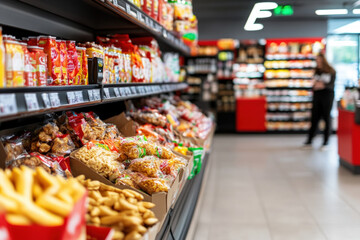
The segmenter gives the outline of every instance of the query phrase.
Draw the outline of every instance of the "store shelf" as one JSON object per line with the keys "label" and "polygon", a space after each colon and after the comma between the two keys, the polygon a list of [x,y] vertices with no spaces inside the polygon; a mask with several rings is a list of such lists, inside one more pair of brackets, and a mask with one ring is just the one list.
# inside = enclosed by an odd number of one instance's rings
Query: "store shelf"
{"label": "store shelf", "polygon": [[294,77],[278,78],[279,77],[273,78],[268,78],[264,77],[266,81],[267,80],[310,80],[314,79],[310,77]]}
{"label": "store shelf", "polygon": [[269,113],[289,113],[304,112],[310,112],[311,110],[312,109],[297,110],[272,110],[268,108],[267,111]]}
{"label": "store shelf", "polygon": [[296,67],[292,68],[291,67],[287,68],[266,68],[266,70],[312,70],[315,68],[313,67]]}
{"label": "store shelf", "polygon": [[157,39],[163,51],[176,51],[186,55],[190,55],[190,48],[172,33],[168,31],[156,21],[132,4],[125,0],[84,0],[80,1],[66,0],[59,1],[53,0],[44,1],[32,0],[24,0],[18,1],[6,0],[2,0],[0,11],[0,24],[30,31],[37,33],[51,35],[67,39],[73,39],[79,41],[94,41],[96,35],[101,35],[115,33],[125,33],[133,37],[153,36]]}
{"label": "store shelf", "polygon": [[186,239],[189,228],[190,227],[193,215],[196,208],[204,176],[205,170],[209,161],[209,155],[210,154],[206,153],[203,160],[201,172],[192,179],[186,182],[182,191],[173,208],[170,209],[165,219],[162,227],[157,235],[156,240],[182,240]]}
{"label": "store shelf", "polygon": [[306,122],[310,122],[310,118],[304,118],[302,119],[297,119],[299,120],[295,119],[281,120],[276,120],[268,119],[265,121],[269,122],[274,123],[274,122],[289,123]]}
{"label": "store shelf", "polygon": [[298,56],[300,57],[289,57],[275,58],[275,57],[273,58],[265,57],[265,61],[282,61],[297,60],[316,60],[316,58],[314,57],[304,57]]}
{"label": "store shelf", "polygon": [[267,103],[312,103],[312,101],[271,101],[267,100]]}
{"label": "store shelf", "polygon": [[266,87],[267,90],[288,90],[286,89],[295,90],[312,90],[312,87]]}
{"label": "store shelf", "polygon": [[175,83],[149,84],[133,83],[127,84],[98,85],[76,86],[63,86],[41,87],[7,88],[0,89],[0,122],[8,121],[18,118],[37,115],[54,112],[84,107],[123,100],[176,91],[184,89],[189,86],[185,83]]}
{"label": "store shelf", "polygon": [[201,75],[216,74],[216,72],[208,71],[204,72],[188,72],[188,74],[192,76]]}

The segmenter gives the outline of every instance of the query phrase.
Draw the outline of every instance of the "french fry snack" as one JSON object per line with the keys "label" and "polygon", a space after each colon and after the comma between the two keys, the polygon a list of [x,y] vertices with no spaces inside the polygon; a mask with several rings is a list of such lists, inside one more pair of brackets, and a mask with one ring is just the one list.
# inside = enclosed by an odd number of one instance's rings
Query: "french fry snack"
{"label": "french fry snack", "polygon": [[43,168],[39,167],[34,170],[24,166],[5,171],[0,170],[0,211],[4,211],[0,216],[0,228],[4,227],[7,229],[10,239],[35,239],[40,240],[45,239],[68,240],[79,240],[85,225],[85,210],[86,190],[83,186],[73,179],[66,180],[58,176],[56,177],[51,175]]}

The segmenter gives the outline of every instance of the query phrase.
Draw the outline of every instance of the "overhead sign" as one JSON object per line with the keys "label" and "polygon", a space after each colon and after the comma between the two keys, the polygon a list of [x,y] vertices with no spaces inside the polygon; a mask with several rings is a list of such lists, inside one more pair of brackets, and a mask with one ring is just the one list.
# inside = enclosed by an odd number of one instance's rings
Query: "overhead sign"
{"label": "overhead sign", "polygon": [[272,16],[272,12],[268,10],[272,10],[278,8],[278,4],[274,2],[261,2],[255,4],[244,27],[245,31],[255,31],[262,30],[264,26],[262,26],[264,25],[259,23],[255,23],[258,18],[267,18]]}

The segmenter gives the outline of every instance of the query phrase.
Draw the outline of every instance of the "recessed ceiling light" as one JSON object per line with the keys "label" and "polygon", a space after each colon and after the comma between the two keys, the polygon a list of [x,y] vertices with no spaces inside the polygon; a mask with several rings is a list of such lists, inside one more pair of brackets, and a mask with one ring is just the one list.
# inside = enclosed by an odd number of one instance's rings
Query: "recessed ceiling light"
{"label": "recessed ceiling light", "polygon": [[255,23],[256,19],[259,18],[267,18],[272,16],[272,12],[266,10],[271,10],[277,8],[278,4],[274,2],[261,2],[255,4],[252,10],[244,27],[245,31],[255,31],[262,30],[264,26],[262,25],[264,24]]}
{"label": "recessed ceiling light", "polygon": [[352,12],[354,14],[360,14],[360,9],[353,9]]}
{"label": "recessed ceiling light", "polygon": [[339,15],[348,14],[348,10],[346,9],[319,9],[321,10],[317,10],[314,12],[318,15]]}

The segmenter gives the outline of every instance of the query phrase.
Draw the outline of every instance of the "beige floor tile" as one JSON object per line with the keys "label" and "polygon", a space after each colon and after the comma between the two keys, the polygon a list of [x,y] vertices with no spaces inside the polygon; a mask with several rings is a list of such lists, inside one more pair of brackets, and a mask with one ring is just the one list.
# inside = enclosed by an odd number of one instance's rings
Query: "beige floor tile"
{"label": "beige floor tile", "polygon": [[[303,224],[270,224],[270,229],[272,237],[272,240],[326,240],[326,238],[316,224],[307,224],[301,223]],[[342,239],[337,239],[340,240]]]}
{"label": "beige floor tile", "polygon": [[266,225],[264,224],[237,224],[231,223],[233,224],[220,224],[216,225],[211,228],[210,233],[209,240],[271,240],[271,237]]}
{"label": "beige floor tile", "polygon": [[355,176],[339,166],[336,145],[337,141],[336,137],[331,137],[330,151],[322,152],[318,150],[322,139],[317,139],[314,144],[314,148],[310,150],[304,150],[300,148],[306,136],[288,135],[219,135],[215,138],[211,159],[212,163],[204,197],[204,201],[199,207],[201,208],[197,233],[194,240],[208,239],[213,240],[240,240],[244,239],[265,240],[345,240],[360,239],[360,176]]}

